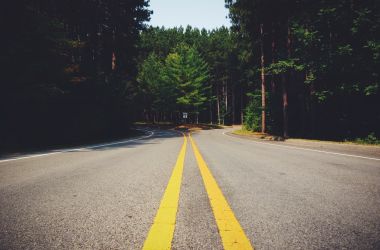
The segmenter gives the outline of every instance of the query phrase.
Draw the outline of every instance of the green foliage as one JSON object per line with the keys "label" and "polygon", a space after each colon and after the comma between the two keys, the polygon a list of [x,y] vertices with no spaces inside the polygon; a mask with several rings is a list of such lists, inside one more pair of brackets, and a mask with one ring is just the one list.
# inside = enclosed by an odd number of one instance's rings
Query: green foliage
{"label": "green foliage", "polygon": [[[225,124],[240,121],[240,112],[245,109],[245,124],[247,128],[258,131],[261,125],[260,71],[263,58],[266,90],[271,99],[266,111],[269,115],[267,128],[273,125],[277,133],[285,127],[284,123],[289,120],[290,135],[353,138],[366,135],[373,131],[377,136],[380,132],[380,110],[376,107],[380,106],[380,39],[380,6],[379,1],[307,1],[225,0],[233,25],[231,29],[224,27],[208,31],[190,27],[164,28],[145,26],[150,14],[147,0],[123,0],[33,1],[7,1],[11,11],[4,11],[5,24],[1,61],[3,71],[0,92],[0,100],[5,122],[0,131],[6,131],[16,123],[25,124],[25,120],[13,121],[16,113],[20,117],[41,112],[40,131],[54,128],[62,132],[75,112],[82,131],[87,126],[100,130],[117,126],[123,128],[135,118],[135,113],[154,113],[161,116],[177,115],[182,111],[199,114],[202,120],[215,121]],[[247,98],[246,92],[255,93]],[[56,113],[63,114],[60,121]],[[24,130],[20,126],[13,131]],[[57,120],[53,125],[48,120]],[[25,111],[30,106],[32,111]]]}
{"label": "green foliage", "polygon": [[372,56],[373,60],[378,61],[379,61],[380,57],[380,41],[367,41],[367,44],[363,46],[365,47],[363,48],[368,48],[372,54]]}
{"label": "green foliage", "polygon": [[[284,121],[289,121],[288,127],[291,134],[298,136],[311,136],[335,138],[351,137],[375,131],[380,134],[380,110],[372,108],[380,105],[380,98],[378,88],[380,84],[380,42],[379,38],[380,26],[380,1],[353,1],[349,0],[333,1],[305,1],[225,0],[233,25],[232,29],[237,31],[240,36],[249,38],[251,42],[251,49],[254,59],[249,62],[251,69],[256,69],[253,82],[260,83],[261,56],[263,56],[265,66],[266,88],[271,88],[274,101],[270,112],[283,115],[273,117],[274,123],[282,126]],[[260,89],[260,84],[252,84],[252,90]],[[290,112],[283,112],[285,102]],[[281,100],[285,95],[290,100]],[[289,119],[283,119],[287,114]]]}
{"label": "green foliage", "polygon": [[321,103],[325,102],[328,98],[332,96],[332,92],[330,91],[318,91],[320,92],[316,92],[313,94],[313,98],[314,96],[318,102]]}
{"label": "green foliage", "polygon": [[296,59],[290,59],[286,60],[279,60],[278,62],[270,64],[268,68],[266,70],[268,74],[276,75],[280,75],[290,71],[297,71],[299,72],[304,70],[304,65],[298,64],[296,63],[300,60]]}
{"label": "green foliage", "polygon": [[173,102],[173,97],[174,99],[176,94],[175,90],[175,86],[173,82],[166,82],[164,78],[165,68],[165,64],[161,61],[159,57],[152,52],[148,57],[143,63],[141,68],[137,79],[139,83],[140,90],[144,95],[146,99],[144,103],[146,106],[146,108],[150,108],[155,111],[169,111],[175,108],[175,102]]}
{"label": "green foliage", "polygon": [[370,133],[367,137],[363,138],[358,138],[354,140],[354,142],[362,144],[380,144],[380,139],[375,136],[375,133]]}
{"label": "green foliage", "polygon": [[[152,27],[141,33],[140,40],[141,52],[138,64],[142,65],[150,53],[154,52],[165,65],[165,71],[162,79],[167,81],[179,83],[176,87],[179,96],[175,99],[176,107],[173,111],[178,112],[181,108],[191,112],[207,114],[211,113],[216,114],[216,99],[220,104],[220,117],[227,117],[226,114],[231,115],[231,107],[227,108],[225,106],[223,93],[220,88],[228,84],[232,88],[240,81],[244,82],[243,75],[237,70],[243,62],[238,59],[238,54],[240,51],[237,47],[237,40],[228,28],[224,27],[210,31],[204,29],[200,30],[189,26],[184,29],[183,27],[175,28],[157,28]],[[191,84],[187,83],[184,79],[192,77]],[[214,117],[210,117],[208,121],[212,121]],[[249,69],[248,65],[243,65]],[[245,54],[245,58],[249,57]]]}
{"label": "green foliage", "polygon": [[3,119],[0,125],[0,144],[9,145],[16,143],[25,145],[55,141],[67,141],[112,134],[127,131],[135,116],[133,107],[136,95],[136,58],[137,54],[136,43],[140,31],[145,28],[145,21],[149,20],[148,0],[110,0],[98,1],[86,0],[76,1],[72,0],[64,1],[53,0],[45,1],[29,0],[31,1],[10,1],[5,5],[3,16],[3,32],[0,62],[2,66],[2,78],[0,86],[0,114]]}
{"label": "green foliage", "polygon": [[353,52],[352,46],[349,44],[344,45],[338,46],[337,51],[337,53],[341,56],[345,56],[343,55],[350,56],[352,55],[352,50]]}
{"label": "green foliage", "polygon": [[259,132],[261,131],[261,114],[262,110],[261,105],[261,93],[259,92],[254,92],[247,95],[251,98],[251,100],[248,104],[245,109],[244,116],[244,128],[250,131]]}
{"label": "green foliage", "polygon": [[177,104],[184,108],[186,110],[190,109],[192,111],[198,112],[199,108],[207,101],[206,93],[207,89],[207,82],[210,77],[207,63],[203,60],[195,49],[196,48],[189,47],[181,43],[179,46],[175,48],[174,53],[168,55],[166,62],[167,74],[168,83],[176,83],[179,94],[177,98]]}
{"label": "green foliage", "polygon": [[178,111],[180,110],[185,111],[198,112],[207,100],[206,94],[209,88],[207,82],[210,77],[207,63],[201,57],[194,47],[191,47],[185,44],[180,44],[174,48],[172,52],[168,54],[162,63],[160,59],[156,54],[152,53],[144,61],[139,72],[138,81],[140,84],[140,89],[146,97],[149,96],[153,110],[163,112]]}
{"label": "green foliage", "polygon": [[378,93],[379,89],[379,88],[378,84],[373,84],[375,85],[372,85],[365,87],[364,92],[366,96],[376,95]]}

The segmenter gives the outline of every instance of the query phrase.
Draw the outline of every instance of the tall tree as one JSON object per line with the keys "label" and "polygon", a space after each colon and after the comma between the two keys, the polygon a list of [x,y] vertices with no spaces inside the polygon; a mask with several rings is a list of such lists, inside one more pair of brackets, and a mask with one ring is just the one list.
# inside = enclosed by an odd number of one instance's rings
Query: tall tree
{"label": "tall tree", "polygon": [[[359,1],[345,0],[336,2],[332,1],[318,1],[312,2],[304,0],[297,1],[293,0],[270,1],[226,0],[233,23],[233,29],[243,35],[249,36],[252,42],[252,52],[255,58],[250,65],[253,69],[265,70],[264,77],[271,77],[271,91],[269,97],[267,128],[269,132],[279,133],[277,127],[281,127],[281,134],[286,137],[292,135],[314,137],[343,138],[352,138],[356,136],[365,136],[373,132],[378,135],[380,131],[376,127],[380,120],[379,111],[367,112],[371,107],[380,104],[375,100],[378,95],[379,76],[375,67],[379,67],[379,62],[377,58],[379,38],[375,35],[378,31],[380,26],[379,14],[379,3],[375,1]],[[253,94],[260,84],[253,84]],[[256,74],[257,80],[264,78]],[[262,63],[262,54],[266,60]],[[260,27],[264,28],[262,35]],[[266,94],[262,90],[262,97]],[[366,115],[359,115],[360,111]],[[367,59],[367,63],[362,62]],[[282,113],[281,117],[277,114]]]}
{"label": "tall tree", "polygon": [[28,1],[22,0],[6,4],[5,19],[7,24],[3,30],[7,34],[3,40],[1,62],[4,66],[0,92],[1,116],[6,118],[0,125],[0,143],[11,144],[15,141],[24,144],[35,141],[67,140],[126,130],[134,118],[132,106],[136,90],[135,86],[137,70],[136,65],[137,53],[136,44],[140,31],[145,28],[145,21],[149,20],[148,0],[115,0],[95,1],[91,0],[69,1]]}
{"label": "tall tree", "polygon": [[203,60],[195,49],[181,43],[175,50],[175,52],[168,55],[165,62],[166,66],[165,71],[165,80],[168,84],[175,83],[178,91],[177,104],[179,105],[179,109],[183,111],[190,111],[196,113],[196,121],[198,124],[198,118],[200,109],[205,103],[207,99],[207,82],[210,77],[207,63]]}

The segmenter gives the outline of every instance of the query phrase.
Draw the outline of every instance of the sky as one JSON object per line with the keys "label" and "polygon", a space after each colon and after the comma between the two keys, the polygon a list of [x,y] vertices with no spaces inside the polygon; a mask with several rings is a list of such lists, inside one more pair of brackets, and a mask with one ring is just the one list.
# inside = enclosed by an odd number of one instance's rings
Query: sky
{"label": "sky", "polygon": [[153,15],[151,16],[151,20],[148,24],[155,26],[175,27],[191,25],[192,27],[205,28],[209,30],[223,26],[230,27],[230,21],[226,18],[228,15],[228,9],[224,8],[225,0],[150,0],[150,5],[149,9],[153,10]]}

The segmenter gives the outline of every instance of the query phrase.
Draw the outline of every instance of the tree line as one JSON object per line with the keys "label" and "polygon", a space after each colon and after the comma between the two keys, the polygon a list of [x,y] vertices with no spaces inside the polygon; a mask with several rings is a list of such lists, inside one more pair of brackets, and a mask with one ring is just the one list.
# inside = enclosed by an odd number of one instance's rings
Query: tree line
{"label": "tree line", "polygon": [[229,9],[233,25],[232,29],[247,38],[252,54],[251,66],[255,71],[251,94],[251,100],[247,107],[246,126],[254,130],[289,136],[295,136],[340,139],[380,135],[380,96],[379,92],[380,48],[380,2],[372,0],[311,1],[305,0],[278,0],[274,1],[260,0],[226,0],[226,5]]}
{"label": "tree line", "polygon": [[67,142],[123,133],[134,120],[136,115],[133,106],[137,90],[137,69],[136,65],[138,53],[137,46],[140,31],[144,29],[151,13],[146,0],[71,0],[67,1],[49,0],[22,0],[18,1],[8,1],[3,10],[3,29],[1,61],[2,69],[0,92],[0,110],[1,114],[0,131],[0,144],[4,147],[32,144],[44,144],[56,141]]}
{"label": "tree line", "polygon": [[200,121],[206,123],[231,124],[241,122],[242,113],[246,91],[241,88],[246,85],[244,76],[238,75],[245,70],[245,53],[244,46],[239,46],[239,37],[227,28],[223,27],[209,31],[188,26],[176,28],[152,27],[141,33],[139,44],[140,48],[139,71],[138,81],[144,104],[142,114],[145,114],[142,118],[153,122],[163,120],[174,122],[182,122],[182,112],[187,112],[191,115],[189,121],[198,123]]}
{"label": "tree line", "polygon": [[167,28],[163,27],[147,27],[151,13],[148,0],[84,0],[74,1],[42,0],[22,0],[6,3],[2,23],[4,36],[1,47],[2,78],[0,88],[0,144],[5,147],[30,143],[44,143],[57,140],[69,141],[124,133],[134,121],[143,120],[151,122],[183,122],[181,113],[189,113],[188,122],[197,122],[229,125],[243,123],[246,129],[275,135],[335,139],[349,139],[369,136],[380,137],[380,95],[379,91],[380,31],[380,2],[373,0],[310,1],[306,0],[224,0],[232,22],[232,28],[223,27],[211,30],[188,27]]}
{"label": "tree line", "polygon": [[[380,3],[372,0],[357,1],[353,0],[331,1],[284,0],[277,1],[248,0],[226,0],[226,6],[229,10],[232,23],[231,30],[224,27],[209,31],[189,27],[168,29],[153,27],[141,33],[139,45],[141,46],[140,56],[141,74],[158,65],[167,66],[165,62],[167,56],[176,51],[177,46],[184,44],[197,52],[208,67],[208,76],[204,78],[203,87],[195,87],[196,91],[206,98],[197,104],[197,108],[190,109],[203,122],[224,124],[241,123],[249,130],[280,135],[284,137],[294,136],[301,137],[333,139],[352,139],[358,137],[378,137],[380,132],[380,110],[379,77],[380,43],[379,39],[380,15]],[[177,102],[180,91],[172,98],[165,94],[153,95],[154,89],[145,88],[143,92],[152,95],[143,112],[151,120],[158,116],[164,119],[173,121],[173,113],[179,113],[185,109]],[[151,102],[160,103],[160,99],[167,101],[171,100],[172,105],[152,106]],[[149,86],[149,80],[141,77],[139,86]],[[186,83],[177,78],[174,82],[181,84]],[[153,80],[163,78],[150,75]]]}

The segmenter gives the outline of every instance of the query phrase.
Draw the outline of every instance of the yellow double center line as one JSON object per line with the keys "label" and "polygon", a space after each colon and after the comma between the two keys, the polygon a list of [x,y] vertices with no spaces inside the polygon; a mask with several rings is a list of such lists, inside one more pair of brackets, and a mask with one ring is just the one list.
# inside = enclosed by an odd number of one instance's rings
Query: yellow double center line
{"label": "yellow double center line", "polygon": [[[221,237],[223,246],[225,250],[239,249],[240,250],[249,250],[253,248],[222,192],[210,171],[199,150],[190,134],[189,136],[195,156],[215,218],[216,223]],[[149,249],[153,250],[170,249],[174,233],[177,210],[182,176],[187,142],[186,136],[184,142],[177,160],[177,162],[170,179],[158,211],[143,248],[145,250]]]}
{"label": "yellow double center line", "polygon": [[249,240],[245,234],[241,226],[235,216],[227,201],[213,176],[209,169],[200,152],[190,134],[189,136],[196,159],[208,196],[214,215],[222,241],[224,249],[227,250],[233,249],[240,250],[244,250],[253,249]]}
{"label": "yellow double center line", "polygon": [[187,139],[184,135],[184,141],[175,166],[168,184],[162,199],[153,224],[144,243],[143,250],[162,250],[171,249],[171,244],[174,233],[175,227],[176,217],[178,206],[182,177],[187,143]]}

